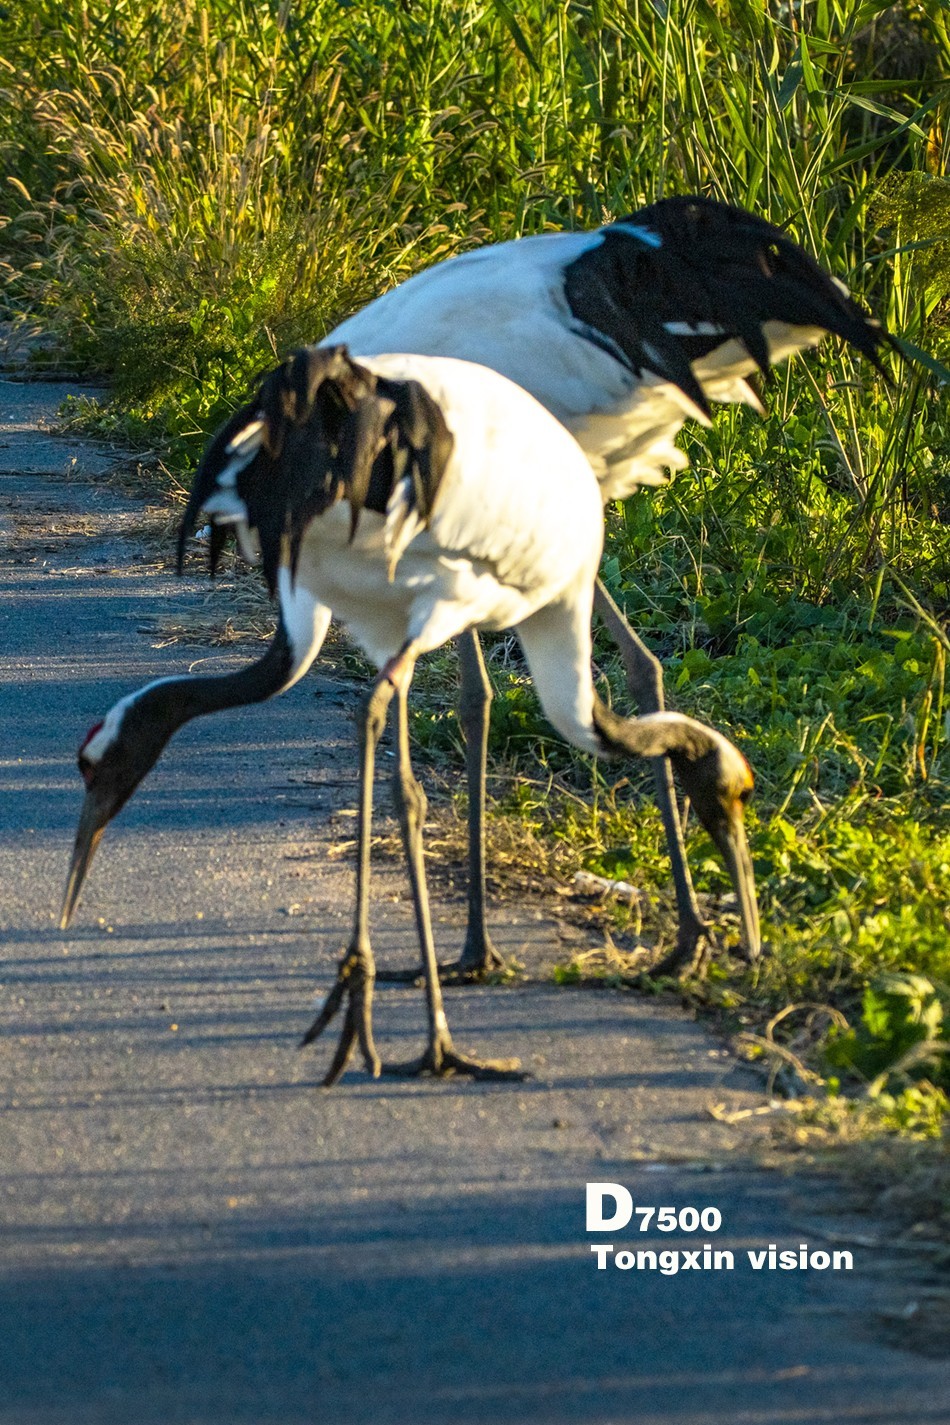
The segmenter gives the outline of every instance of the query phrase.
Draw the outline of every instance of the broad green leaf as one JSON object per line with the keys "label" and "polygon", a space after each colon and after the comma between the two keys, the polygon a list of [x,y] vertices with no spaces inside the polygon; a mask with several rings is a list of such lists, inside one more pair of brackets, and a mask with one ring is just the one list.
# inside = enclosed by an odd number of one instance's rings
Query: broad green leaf
{"label": "broad green leaf", "polygon": [[898,336],[893,336],[894,343],[901,352],[910,362],[921,365],[943,386],[950,384],[950,370],[935,358],[905,338]]}
{"label": "broad green leaf", "polygon": [[542,67],[532,51],[519,22],[505,0],[492,0],[492,5],[510,32],[516,46],[532,67],[538,74],[542,74]]}
{"label": "broad green leaf", "polygon": [[777,96],[778,107],[784,111],[789,105],[803,78],[803,66],[800,60],[793,60],[788,66],[779,86]]}

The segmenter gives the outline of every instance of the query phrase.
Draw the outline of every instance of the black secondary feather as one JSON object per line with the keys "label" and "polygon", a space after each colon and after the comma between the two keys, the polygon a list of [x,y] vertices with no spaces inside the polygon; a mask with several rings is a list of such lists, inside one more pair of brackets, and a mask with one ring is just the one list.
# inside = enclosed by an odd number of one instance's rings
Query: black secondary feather
{"label": "black secondary feather", "polygon": [[[711,409],[690,365],[729,340],[739,340],[764,374],[770,370],[768,344],[763,330],[767,322],[819,328],[849,341],[880,369],[879,352],[893,340],[811,257],[773,225],[752,214],[709,199],[688,197],[664,199],[603,228],[604,241],[585,252],[565,268],[565,295],[576,321],[587,329],[584,334],[621,357],[637,375],[648,371],[679,386],[707,416]],[[717,332],[685,332],[675,327],[713,325]]]}
{"label": "black secondary feather", "polygon": [[[308,347],[294,353],[264,379],[255,399],[233,415],[212,440],[199,467],[179,534],[179,569],[186,541],[195,527],[201,508],[222,491],[221,477],[235,458],[231,446],[257,422],[262,422],[259,450],[237,474],[232,489],[246,510],[248,525],[258,533],[266,581],[273,594],[286,540],[291,567],[295,569],[303,534],[312,520],[343,498],[351,507],[351,538],[355,536],[363,509],[385,514],[395,488],[403,478],[408,480],[407,509],[427,521],[454,443],[438,405],[417,382],[384,379],[352,360],[344,346],[324,348]],[[213,570],[228,526],[212,525],[211,560]]]}
{"label": "black secondary feather", "polygon": [[[182,575],[187,542],[196,528],[203,504],[215,492],[217,475],[227,462],[226,448],[231,441],[252,417],[252,406],[247,405],[239,409],[218,429],[207,446],[195,473],[188,502],[179,527],[177,543],[177,574]],[[212,525],[210,544],[210,574],[214,575],[222,547],[226,540],[226,530]]]}

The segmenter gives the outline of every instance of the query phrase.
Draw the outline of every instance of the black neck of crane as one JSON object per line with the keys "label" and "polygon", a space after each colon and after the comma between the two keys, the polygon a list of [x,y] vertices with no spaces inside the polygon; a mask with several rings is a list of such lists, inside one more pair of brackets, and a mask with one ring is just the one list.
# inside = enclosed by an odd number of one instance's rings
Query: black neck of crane
{"label": "black neck of crane", "polygon": [[290,679],[294,664],[293,651],[282,618],[271,643],[264,655],[257,661],[233,673],[209,676],[190,676],[159,683],[147,690],[130,711],[145,721],[155,718],[167,736],[194,718],[234,707],[250,705],[267,699],[282,691]]}

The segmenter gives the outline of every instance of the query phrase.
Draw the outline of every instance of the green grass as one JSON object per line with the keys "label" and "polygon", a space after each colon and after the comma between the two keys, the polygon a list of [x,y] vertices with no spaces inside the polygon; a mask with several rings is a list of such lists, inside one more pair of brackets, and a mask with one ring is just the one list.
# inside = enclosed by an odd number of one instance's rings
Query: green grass
{"label": "green grass", "polygon": [[[753,208],[782,224],[888,322],[908,350],[950,356],[949,23],[939,0],[890,6],[847,0],[686,0],[551,4],[543,0],[352,4],[169,0],[40,0],[4,9],[0,21],[0,260],[5,281],[0,317],[33,319],[57,334],[63,357],[114,382],[110,408],[79,413],[87,425],[160,447],[170,468],[184,479],[210,429],[280,352],[327,329],[370,297],[428,263],[479,242],[597,222],[668,193],[698,191]],[[667,664],[669,701],[730,731],[756,768],[758,793],[750,830],[771,956],[755,977],[729,970],[728,993],[754,1017],[800,1000],[832,1002],[853,1029],[819,1036],[811,1062],[847,1084],[874,1083],[893,1064],[892,1090],[927,1073],[947,1087],[946,1058],[906,1060],[907,997],[880,1013],[896,974],[922,976],[942,1011],[950,998],[947,615],[950,598],[950,418],[928,366],[892,360],[888,381],[829,346],[780,372],[765,394],[770,421],[729,408],[710,429],[683,432],[692,469],[610,512],[604,578]],[[518,667],[499,667],[492,748],[507,770],[507,810],[571,862],[644,884],[666,907],[661,829],[638,774],[617,780],[567,753],[547,732]],[[458,757],[458,721],[436,696],[416,714],[416,736],[433,757]],[[702,833],[690,832],[690,855],[702,890],[722,892],[726,878]],[[597,658],[616,702],[623,704],[622,679],[606,643]],[[927,1035],[945,1043],[944,1017],[930,1018]]]}

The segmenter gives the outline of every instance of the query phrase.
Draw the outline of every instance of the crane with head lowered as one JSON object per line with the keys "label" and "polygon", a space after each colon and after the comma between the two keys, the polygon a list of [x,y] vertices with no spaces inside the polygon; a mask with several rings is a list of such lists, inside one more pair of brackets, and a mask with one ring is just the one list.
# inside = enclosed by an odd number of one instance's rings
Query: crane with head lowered
{"label": "crane with head lowered", "polygon": [[722,734],[676,712],[621,718],[596,697],[591,674],[591,616],[603,535],[601,496],[590,463],[568,432],[532,397],[496,372],[463,361],[406,354],[355,359],[343,347],[303,349],[265,379],[255,399],[231,418],[211,442],[197,474],[182,531],[184,540],[203,508],[212,521],[212,566],[231,527],[245,548],[259,548],[266,578],[279,599],[280,624],[273,646],[253,668],[224,678],[163,679],[119,701],[85,739],[78,758],[86,788],[63,905],[62,922],[67,925],[103,830],[155,762],[173,732],[191,717],[279,691],[309,665],[334,608],[379,671],[360,715],[360,788],[355,925],[334,985],[303,1042],[315,1040],[346,1002],[343,1031],[325,1081],[336,1082],[357,1043],[370,1074],[381,1071],[372,1031],[373,958],[369,936],[369,859],[375,750],[391,703],[395,700],[397,744],[394,790],[411,884],[427,992],[429,1044],[421,1058],[398,1071],[506,1075],[517,1071],[516,1063],[483,1061],[455,1050],[446,1020],[431,929],[421,845],[426,802],[409,757],[407,697],[417,657],[470,629],[515,627],[545,714],[564,737],[586,752],[604,756],[668,757],[729,869],[739,903],[746,953],[755,959],[760,947],[757,904],[742,819],[753,778],[745,758]]}

